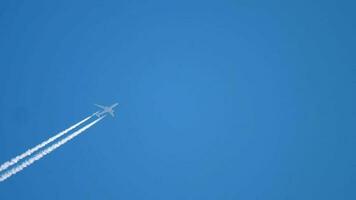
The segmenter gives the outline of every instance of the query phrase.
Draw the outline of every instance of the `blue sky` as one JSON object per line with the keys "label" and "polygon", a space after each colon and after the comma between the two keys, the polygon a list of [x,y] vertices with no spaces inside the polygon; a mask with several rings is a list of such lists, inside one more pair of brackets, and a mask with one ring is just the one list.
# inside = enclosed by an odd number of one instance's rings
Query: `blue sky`
{"label": "blue sky", "polygon": [[356,199],[356,160],[355,156],[356,84],[355,48],[356,44],[355,3],[350,1],[184,1],[0,1],[0,108],[0,162],[4,162],[19,153],[77,122],[95,111],[93,103],[103,104],[120,103],[116,118],[106,118],[82,135],[20,173],[0,184],[0,199],[178,199],[252,199],[277,200]]}

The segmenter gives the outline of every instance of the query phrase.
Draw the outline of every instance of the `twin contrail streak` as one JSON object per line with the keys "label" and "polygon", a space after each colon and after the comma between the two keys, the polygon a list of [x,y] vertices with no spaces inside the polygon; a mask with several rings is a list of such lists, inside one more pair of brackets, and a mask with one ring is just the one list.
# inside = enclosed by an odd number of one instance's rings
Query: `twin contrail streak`
{"label": "twin contrail streak", "polygon": [[92,115],[88,117],[74,125],[63,131],[50,138],[43,142],[30,149],[29,149],[25,152],[19,155],[4,163],[0,166],[0,172],[15,164],[21,160],[31,155],[38,150],[44,147],[50,143],[54,141],[67,133],[72,130],[79,126],[91,118],[94,115]]}
{"label": "twin contrail streak", "polygon": [[[21,171],[32,164],[36,161],[41,159],[41,158],[55,150],[61,146],[74,138],[98,122],[106,116],[103,116],[86,125],[80,129],[69,135],[63,139],[53,144],[39,153],[34,156],[23,162],[19,165],[11,169],[0,175],[0,182],[4,181],[5,180],[15,174]],[[85,118],[82,122],[87,120],[91,117]]]}

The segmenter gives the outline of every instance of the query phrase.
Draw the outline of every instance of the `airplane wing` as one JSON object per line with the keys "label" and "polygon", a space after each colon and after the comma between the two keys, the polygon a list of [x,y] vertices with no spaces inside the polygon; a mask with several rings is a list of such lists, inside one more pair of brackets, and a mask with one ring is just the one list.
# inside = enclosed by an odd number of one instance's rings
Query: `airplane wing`
{"label": "airplane wing", "polygon": [[102,109],[105,109],[105,107],[97,104],[93,104],[96,106]]}
{"label": "airplane wing", "polygon": [[117,106],[119,104],[117,103],[114,104],[110,107],[113,108]]}
{"label": "airplane wing", "polygon": [[109,112],[112,117],[116,116],[114,114],[114,112]]}

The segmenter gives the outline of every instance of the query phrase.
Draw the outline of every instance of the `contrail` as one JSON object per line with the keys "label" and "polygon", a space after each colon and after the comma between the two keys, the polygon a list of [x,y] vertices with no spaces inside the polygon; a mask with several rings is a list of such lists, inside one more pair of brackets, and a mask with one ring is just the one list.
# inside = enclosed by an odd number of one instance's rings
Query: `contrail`
{"label": "contrail", "polygon": [[60,137],[64,135],[70,131],[74,129],[85,122],[90,119],[93,115],[87,117],[83,120],[74,125],[63,131],[50,138],[43,142],[30,149],[29,149],[25,152],[19,155],[4,163],[0,166],[0,172],[15,164],[24,158],[31,155],[38,150],[44,147],[48,144],[54,141]]}
{"label": "contrail", "polygon": [[36,161],[41,159],[41,158],[55,150],[61,146],[74,138],[98,122],[106,116],[103,116],[90,123],[59,141],[47,148],[42,151],[34,156],[23,162],[18,166],[13,168],[2,174],[1,174],[0,178],[0,182],[4,181],[5,180],[15,174],[21,171],[32,164]]}

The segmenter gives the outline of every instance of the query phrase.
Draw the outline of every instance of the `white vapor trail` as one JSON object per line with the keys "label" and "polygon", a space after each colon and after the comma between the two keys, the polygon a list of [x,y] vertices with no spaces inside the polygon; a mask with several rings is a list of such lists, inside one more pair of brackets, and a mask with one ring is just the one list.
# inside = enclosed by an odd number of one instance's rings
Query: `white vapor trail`
{"label": "white vapor trail", "polygon": [[31,155],[38,150],[44,147],[50,143],[54,141],[60,137],[64,135],[70,131],[74,129],[85,122],[90,119],[93,115],[87,117],[81,121],[72,126],[65,130],[46,140],[32,148],[27,150],[27,151],[15,157],[8,161],[7,161],[0,166],[0,172],[15,164],[24,158]]}
{"label": "white vapor trail", "polygon": [[29,166],[35,162],[35,161],[39,160],[43,157],[55,150],[61,146],[74,138],[98,122],[106,116],[103,116],[90,123],[86,125],[80,129],[69,135],[63,139],[53,144],[49,147],[43,150],[39,153],[34,156],[23,162],[19,165],[7,171],[0,176],[0,182],[4,181],[8,178],[23,170],[25,168]]}

